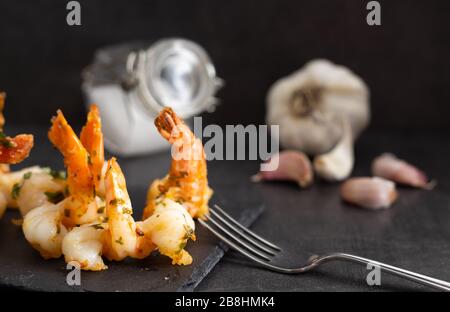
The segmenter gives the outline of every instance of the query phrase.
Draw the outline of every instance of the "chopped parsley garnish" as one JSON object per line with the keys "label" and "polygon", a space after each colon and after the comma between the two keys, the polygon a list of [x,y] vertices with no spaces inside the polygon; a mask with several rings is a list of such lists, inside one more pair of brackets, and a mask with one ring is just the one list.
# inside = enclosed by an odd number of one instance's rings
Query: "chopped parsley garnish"
{"label": "chopped parsley garnish", "polygon": [[181,243],[180,242],[179,248],[179,252],[181,252],[186,246],[187,242],[185,241]]}
{"label": "chopped parsley garnish", "polygon": [[[17,199],[19,197],[20,193],[22,187],[24,182],[23,181],[20,183],[15,183],[12,188],[11,192],[11,196],[13,199]],[[26,172],[23,176],[23,180],[27,180],[31,178],[32,174],[32,172]]]}
{"label": "chopped parsley garnish", "polygon": [[123,245],[123,239],[121,235],[119,238],[119,240],[118,238],[115,242],[121,245]]}
{"label": "chopped parsley garnish", "polygon": [[100,224],[95,224],[90,226],[93,227],[95,229],[104,229],[102,225]]}
{"label": "chopped parsley garnish", "polygon": [[50,169],[50,171],[49,173],[53,178],[58,179],[65,180],[67,177],[66,171],[60,170],[61,171]]}
{"label": "chopped parsley garnish", "polygon": [[11,192],[11,196],[13,199],[17,199],[20,193],[20,192],[22,185],[19,183],[15,183],[12,188]]}
{"label": "chopped parsley garnish", "polygon": [[132,214],[132,210],[130,208],[126,208],[126,207],[122,209],[122,213],[127,214]]}
{"label": "chopped parsley garnish", "polygon": [[65,194],[61,191],[56,191],[58,192],[44,192],[44,193],[47,197],[48,201],[55,204],[61,201],[65,198],[64,195]]}
{"label": "chopped parsley garnish", "polygon": [[188,239],[192,237],[193,237],[194,233],[194,231],[191,227],[186,224],[184,224],[185,234],[183,238],[184,239]]}
{"label": "chopped parsley garnish", "polygon": [[5,146],[3,147],[11,148],[16,146],[16,144],[1,131],[0,132],[0,145]]}

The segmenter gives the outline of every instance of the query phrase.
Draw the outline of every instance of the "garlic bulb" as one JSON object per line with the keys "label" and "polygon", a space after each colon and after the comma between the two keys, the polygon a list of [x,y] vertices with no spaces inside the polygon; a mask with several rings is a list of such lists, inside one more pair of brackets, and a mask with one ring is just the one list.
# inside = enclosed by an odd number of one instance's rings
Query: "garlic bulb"
{"label": "garlic bulb", "polygon": [[296,149],[311,155],[316,155],[326,153],[332,149],[341,139],[343,133],[339,122],[344,118],[349,121],[354,139],[367,127],[370,118],[369,105],[369,91],[363,80],[345,67],[336,65],[326,60],[313,60],[297,71],[290,75],[275,82],[267,94],[267,124],[280,125],[280,143],[285,148]]}

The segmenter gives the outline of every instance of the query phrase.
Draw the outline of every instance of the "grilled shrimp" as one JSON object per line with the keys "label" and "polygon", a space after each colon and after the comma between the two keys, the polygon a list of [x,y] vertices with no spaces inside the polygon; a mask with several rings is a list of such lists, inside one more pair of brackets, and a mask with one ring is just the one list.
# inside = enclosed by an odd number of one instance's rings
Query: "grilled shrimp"
{"label": "grilled shrimp", "polygon": [[202,144],[200,140],[196,138],[187,125],[177,116],[173,110],[169,108],[164,108],[155,121],[155,125],[160,133],[172,146],[172,160],[169,174],[161,180],[155,180],[151,185],[148,191],[147,198],[147,205],[144,211],[144,219],[150,217],[154,212],[156,200],[162,196],[166,197],[182,204],[189,212],[192,217],[201,217],[208,212],[208,202],[212,194],[212,190],[208,187],[206,161]]}
{"label": "grilled shrimp", "polygon": [[[15,164],[19,163],[28,157],[33,145],[34,140],[32,135],[26,134],[22,134],[18,135],[13,138],[6,136],[3,132],[3,128],[5,121],[3,114],[4,103],[6,97],[5,93],[0,93],[0,164]],[[8,170],[4,167],[2,171],[6,171]]]}
{"label": "grilled shrimp", "polygon": [[150,236],[151,240],[157,247],[160,253],[171,258],[173,264],[184,265],[188,265],[192,263],[192,256],[184,249],[189,239],[195,240],[195,224],[191,216],[183,206],[176,202],[170,199],[163,197],[156,201],[153,215],[138,224],[142,231],[146,235]]}
{"label": "grilled shrimp", "polygon": [[155,213],[147,219],[141,222],[135,222],[132,216],[132,209],[126,186],[125,179],[121,170],[114,157],[108,163],[108,167],[105,179],[107,210],[109,229],[107,236],[107,242],[105,250],[105,255],[112,260],[120,260],[128,256],[136,258],[142,258],[148,256],[155,248],[159,249],[160,253],[171,258],[173,264],[190,264],[192,260],[191,256],[183,249],[190,238],[195,239],[194,233],[195,225],[192,219],[183,206],[171,200],[164,198],[159,199],[155,207]]}
{"label": "grilled shrimp", "polygon": [[87,124],[83,129],[81,134],[82,140],[79,139],[68,123],[60,109],[57,113],[57,116],[52,119],[52,125],[48,134],[50,140],[63,155],[68,174],[67,181],[70,198],[66,203],[63,222],[67,227],[72,227],[78,224],[83,224],[92,222],[98,219],[97,210],[99,209],[96,199],[96,192],[100,185],[103,162],[103,143],[100,119],[97,108],[94,104],[89,112]]}
{"label": "grilled shrimp", "polygon": [[96,271],[107,269],[107,267],[104,263],[102,257],[102,251],[104,247],[105,239],[104,240],[105,233],[108,228],[108,223],[94,223],[92,224],[86,224],[72,229],[64,238],[62,242],[62,251],[67,263],[74,261],[78,262],[81,269]]}
{"label": "grilled shrimp", "polygon": [[131,202],[127,191],[125,178],[115,158],[111,158],[108,162],[105,178],[106,204],[106,209],[108,220],[109,229],[106,235],[105,256],[111,260],[121,260],[127,257],[142,258],[148,256],[155,247],[151,242],[148,235],[146,236],[133,219]]}
{"label": "grilled shrimp", "polygon": [[0,218],[5,211],[7,207],[12,208],[18,208],[17,197],[19,188],[23,179],[33,173],[41,172],[43,169],[37,166],[33,166],[17,171],[12,172],[0,173]]}
{"label": "grilled shrimp", "polygon": [[80,134],[80,139],[82,144],[88,152],[89,158],[88,164],[92,174],[94,181],[94,185],[97,195],[100,189],[104,174],[102,174],[104,165],[104,149],[103,136],[102,132],[100,114],[97,105],[92,105],[88,114],[87,121]]}
{"label": "grilled shrimp", "polygon": [[3,132],[3,127],[5,123],[3,112],[6,94],[0,91],[0,218],[2,217],[7,207],[17,207],[16,201],[11,195],[14,185],[19,182],[22,177],[24,170],[33,170],[38,167],[29,168],[18,172],[10,172],[8,164],[16,164],[22,161],[28,156],[33,145],[33,135],[21,134],[13,138],[6,136]]}
{"label": "grilled shrimp", "polygon": [[[49,137],[51,141],[63,154],[68,173],[67,179],[61,179],[60,175],[56,175],[50,171],[31,173],[25,173],[20,184],[20,194],[17,199],[18,206],[24,216],[23,231],[27,240],[39,251],[44,258],[61,256],[61,247],[65,234],[75,226],[92,222],[103,222],[105,214],[104,200],[96,195],[102,184],[103,150],[103,143],[100,119],[97,108],[93,106],[88,116],[88,120],[81,134],[82,140],[78,139],[60,110],[52,121],[52,126],[49,132]],[[74,235],[68,238],[74,241]]]}
{"label": "grilled shrimp", "polygon": [[67,231],[66,227],[62,223],[62,209],[64,205],[64,200],[58,204],[54,204],[48,203],[33,209],[26,214],[22,227],[26,239],[35,249],[39,251],[42,257],[46,259],[53,258],[59,258],[61,255],[61,247],[62,241]]}
{"label": "grilled shrimp", "polygon": [[[35,166],[35,167],[27,168],[13,174],[21,173],[20,181],[15,182],[12,188],[11,197],[15,202],[23,217],[31,210],[45,204],[55,204],[64,199],[66,191],[66,181],[64,175],[58,172],[53,171],[48,168],[43,168]],[[14,205],[14,201],[10,204]]]}

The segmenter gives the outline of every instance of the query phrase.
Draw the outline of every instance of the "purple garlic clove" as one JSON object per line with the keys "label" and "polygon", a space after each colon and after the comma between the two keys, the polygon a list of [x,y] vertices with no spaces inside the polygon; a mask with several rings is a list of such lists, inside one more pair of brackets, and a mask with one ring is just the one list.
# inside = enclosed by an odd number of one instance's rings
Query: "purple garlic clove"
{"label": "purple garlic clove", "polygon": [[273,156],[270,161],[273,161],[274,157],[277,157],[278,167],[272,171],[261,171],[251,178],[252,182],[267,181],[295,181],[302,188],[308,187],[312,184],[314,175],[311,163],[308,157],[304,153],[296,151],[289,150],[287,151],[283,151]]}
{"label": "purple garlic clove", "polygon": [[424,172],[414,166],[410,164],[405,161],[398,158],[394,154],[385,153],[375,159],[372,164],[372,169],[373,175],[381,177],[395,182],[401,184],[408,185],[414,187],[426,189],[431,189],[435,186],[435,182],[433,181],[430,182]]}
{"label": "purple garlic clove", "polygon": [[395,185],[392,181],[377,177],[358,177],[349,179],[342,184],[341,189],[341,196],[343,200],[361,207],[375,210],[378,209],[389,208],[398,196]]}

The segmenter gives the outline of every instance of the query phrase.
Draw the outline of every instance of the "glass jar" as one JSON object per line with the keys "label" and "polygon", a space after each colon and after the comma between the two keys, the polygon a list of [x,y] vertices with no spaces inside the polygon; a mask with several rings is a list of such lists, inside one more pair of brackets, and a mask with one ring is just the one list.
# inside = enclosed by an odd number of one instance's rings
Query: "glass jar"
{"label": "glass jar", "polygon": [[190,125],[193,116],[205,111],[213,111],[218,101],[214,96],[218,89],[223,85],[223,81],[216,76],[215,69],[209,57],[202,47],[192,41],[177,38],[160,40],[150,45],[141,42],[109,47],[98,51],[94,57],[94,61],[83,73],[83,83],[82,88],[86,98],[86,104],[96,103],[99,107],[102,118],[105,146],[109,151],[122,156],[131,156],[153,152],[168,148],[168,144],[159,134],[154,125],[154,119],[162,108],[169,106]]}

